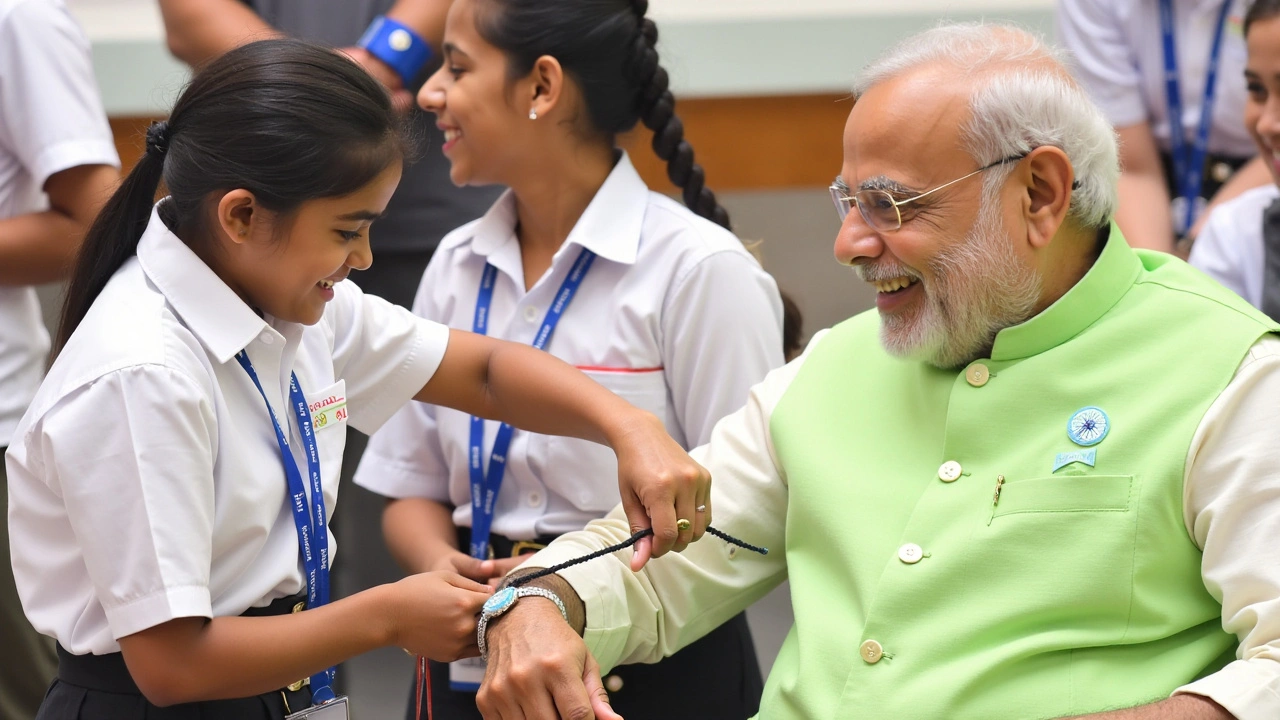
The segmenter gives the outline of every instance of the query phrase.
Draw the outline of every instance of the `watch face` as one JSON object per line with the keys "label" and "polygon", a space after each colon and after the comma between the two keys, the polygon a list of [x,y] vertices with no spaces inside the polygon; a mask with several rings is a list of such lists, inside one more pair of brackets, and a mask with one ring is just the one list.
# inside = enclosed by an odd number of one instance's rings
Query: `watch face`
{"label": "watch face", "polygon": [[515,588],[511,587],[506,587],[492,595],[483,605],[483,611],[488,614],[493,615],[500,614],[508,609],[513,605],[517,598]]}

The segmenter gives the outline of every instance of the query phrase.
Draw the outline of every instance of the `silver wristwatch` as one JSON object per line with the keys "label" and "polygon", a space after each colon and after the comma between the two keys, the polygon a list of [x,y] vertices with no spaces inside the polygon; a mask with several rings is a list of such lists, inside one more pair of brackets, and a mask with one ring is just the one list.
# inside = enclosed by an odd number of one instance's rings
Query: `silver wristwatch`
{"label": "silver wristwatch", "polygon": [[482,659],[487,660],[486,628],[490,620],[502,615],[511,609],[519,598],[533,596],[545,598],[555,603],[564,619],[568,622],[567,611],[561,599],[552,591],[539,587],[518,587],[508,586],[497,591],[484,603],[477,625],[477,641]]}

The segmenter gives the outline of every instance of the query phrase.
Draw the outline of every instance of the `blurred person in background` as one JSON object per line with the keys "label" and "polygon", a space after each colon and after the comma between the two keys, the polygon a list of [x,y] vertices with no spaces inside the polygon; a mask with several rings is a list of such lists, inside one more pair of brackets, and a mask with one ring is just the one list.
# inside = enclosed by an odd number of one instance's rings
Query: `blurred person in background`
{"label": "blurred person in background", "polygon": [[1121,158],[1120,205],[1116,220],[1132,246],[1186,254],[1212,207],[1272,180],[1242,124],[1246,91],[1241,77],[1246,54],[1242,26],[1249,0],[1057,0],[1058,37],[1074,57],[1073,71],[1119,133]]}
{"label": "blurred person in background", "polygon": [[[89,225],[118,182],[119,161],[93,74],[89,42],[61,0],[0,0],[0,457],[43,376],[49,342],[34,286],[65,280]],[[57,667],[52,642],[34,631],[24,616],[13,583],[6,522],[0,525],[0,719],[27,720],[33,717]],[[7,515],[7,480],[0,462],[0,519]]]}

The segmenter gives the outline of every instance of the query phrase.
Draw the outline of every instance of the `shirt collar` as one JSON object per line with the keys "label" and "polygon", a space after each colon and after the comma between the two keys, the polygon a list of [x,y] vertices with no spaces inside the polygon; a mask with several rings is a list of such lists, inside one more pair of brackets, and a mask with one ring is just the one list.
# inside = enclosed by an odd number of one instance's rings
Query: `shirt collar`
{"label": "shirt collar", "polygon": [[[600,257],[621,264],[634,264],[638,256],[642,226],[649,199],[649,190],[624,151],[620,151],[620,156],[613,169],[569,234],[557,255],[562,255],[569,246],[573,245],[590,250]],[[508,190],[480,220],[473,233],[472,248],[476,254],[487,257],[498,254],[510,243],[518,243],[514,232],[517,220],[514,194]]]}
{"label": "shirt collar", "polygon": [[146,229],[139,243],[137,255],[144,273],[160,291],[185,325],[219,363],[226,363],[249,344],[270,325],[252,309],[227,285],[180,239],[167,226],[158,213],[162,200],[154,208]]}
{"label": "shirt collar", "polygon": [[1141,272],[1141,260],[1128,245],[1115,223],[1110,226],[1102,251],[1092,267],[1079,282],[1048,308],[1022,324],[1004,329],[997,334],[991,357],[995,361],[1016,360],[1044,352],[1073,338],[1095,322],[1115,305],[1130,289]]}

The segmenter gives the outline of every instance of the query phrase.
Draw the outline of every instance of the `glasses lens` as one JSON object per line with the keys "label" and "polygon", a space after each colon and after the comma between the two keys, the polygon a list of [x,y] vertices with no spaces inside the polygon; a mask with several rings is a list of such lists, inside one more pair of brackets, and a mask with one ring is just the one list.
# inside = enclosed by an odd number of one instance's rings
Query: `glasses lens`
{"label": "glasses lens", "polygon": [[847,196],[845,191],[838,187],[832,186],[829,190],[836,207],[839,218],[842,223],[846,218],[850,210],[850,205],[851,201]]}
{"label": "glasses lens", "polygon": [[862,216],[871,227],[882,232],[890,232],[901,228],[901,220],[898,208],[890,194],[881,190],[863,190],[854,195]]}

